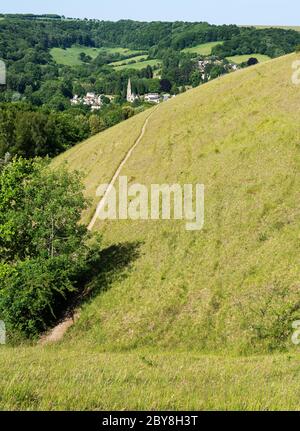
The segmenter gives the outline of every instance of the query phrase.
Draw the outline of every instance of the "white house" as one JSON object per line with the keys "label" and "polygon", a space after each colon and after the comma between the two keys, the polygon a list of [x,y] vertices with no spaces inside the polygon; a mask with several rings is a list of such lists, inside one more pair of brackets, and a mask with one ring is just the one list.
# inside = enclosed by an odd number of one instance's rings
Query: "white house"
{"label": "white house", "polygon": [[101,109],[102,105],[102,100],[101,95],[96,95],[95,93],[89,92],[83,97],[82,98],[77,95],[74,95],[74,96],[70,101],[72,105],[78,105],[82,104],[88,106],[90,106],[92,111]]}
{"label": "white house", "polygon": [[144,100],[145,102],[154,103],[158,103],[156,104],[160,103],[160,95],[157,93],[149,93],[144,95]]}

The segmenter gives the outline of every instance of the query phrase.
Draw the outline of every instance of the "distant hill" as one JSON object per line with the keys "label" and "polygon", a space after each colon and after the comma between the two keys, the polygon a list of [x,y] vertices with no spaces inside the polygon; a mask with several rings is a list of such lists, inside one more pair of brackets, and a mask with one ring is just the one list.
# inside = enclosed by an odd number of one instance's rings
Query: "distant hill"
{"label": "distant hill", "polygon": [[285,25],[279,26],[273,26],[269,25],[263,26],[265,25],[261,25],[257,26],[253,26],[258,29],[270,28],[274,27],[272,28],[277,28],[287,30],[291,30],[300,31],[300,26],[283,26]]}

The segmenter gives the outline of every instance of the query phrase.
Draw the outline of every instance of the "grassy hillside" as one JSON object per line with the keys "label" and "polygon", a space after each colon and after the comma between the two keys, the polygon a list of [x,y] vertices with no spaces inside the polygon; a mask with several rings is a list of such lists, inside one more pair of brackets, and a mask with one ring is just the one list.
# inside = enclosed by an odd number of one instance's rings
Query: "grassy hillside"
{"label": "grassy hillside", "polygon": [[51,54],[54,59],[56,63],[68,66],[78,66],[84,63],[79,59],[79,53],[84,53],[94,59],[102,52],[117,53],[124,55],[131,55],[135,53],[139,54],[139,51],[136,51],[125,48],[118,47],[114,48],[105,48],[107,47],[99,48],[94,48],[82,46],[72,46],[74,47],[64,49],[60,48],[51,48]]}
{"label": "grassy hillside", "polygon": [[96,58],[100,51],[100,48],[91,48],[80,46],[65,49],[59,48],[51,48],[51,54],[57,64],[60,64],[68,66],[76,66],[84,63],[79,59],[79,54],[83,52],[87,55],[91,56],[93,59]]}
{"label": "grassy hillside", "polygon": [[300,31],[300,26],[274,26],[268,25],[266,26],[261,25],[257,26],[254,26],[259,29],[270,28],[278,28],[287,30],[291,30]]}
{"label": "grassy hillside", "polygon": [[181,51],[185,52],[190,53],[195,53],[201,55],[210,55],[213,47],[216,47],[214,46],[224,43],[221,41],[217,42],[210,42],[202,44],[197,45],[193,47],[186,48]]}
{"label": "grassy hillside", "polygon": [[[291,83],[292,62],[298,57],[290,55],[231,74],[185,93],[159,106],[151,117],[145,134],[122,173],[133,183],[203,183],[205,187],[205,226],[201,232],[186,232],[182,221],[130,221],[98,222],[95,229],[103,233],[103,261],[91,276],[89,287],[92,296],[83,305],[80,317],[60,345],[42,347],[0,348],[1,377],[0,384],[1,408],[74,408],[99,409],[107,408],[174,409],[279,409],[300,408],[297,396],[299,388],[299,354],[291,342],[291,323],[300,317],[299,289],[300,269],[298,262],[300,219],[300,88]],[[68,161],[70,169],[82,169],[85,173],[86,195],[92,198],[90,210],[82,217],[85,222],[89,220],[97,203],[95,192],[98,185],[107,181],[134,142],[151,110],[124,122],[73,148],[55,160],[54,165]],[[279,353],[284,348],[289,353]]]}
{"label": "grassy hillside", "polygon": [[254,54],[241,55],[231,56],[227,57],[228,60],[233,62],[237,64],[240,64],[244,62],[247,62],[250,57],[255,57],[261,63],[270,60],[270,57],[266,55],[261,54],[257,54],[253,53]]}
{"label": "grassy hillside", "polygon": [[152,60],[137,61],[136,63],[128,64],[130,63],[121,65],[114,67],[117,69],[115,70],[129,69],[133,69],[140,70],[147,67],[149,64],[151,67],[155,67],[160,65],[160,61],[156,59],[150,59]]}
{"label": "grassy hillside", "polygon": [[127,62],[131,62],[133,61],[138,62],[144,60],[146,60],[148,56],[148,55],[143,54],[145,55],[140,55],[133,57],[129,58],[125,60],[116,61],[109,64],[110,65],[115,67],[120,66],[127,64],[129,63]]}
{"label": "grassy hillside", "polygon": [[[297,288],[300,270],[295,260],[298,248],[299,208],[299,103],[300,89],[291,84],[291,63],[294,57],[290,56],[257,67],[233,74],[191,91],[160,106],[151,118],[145,136],[122,173],[132,181],[148,185],[152,183],[205,183],[206,222],[202,232],[186,232],[182,222],[126,221],[99,223],[97,228],[102,230],[106,246],[122,242],[139,243],[139,254],[128,277],[112,284],[109,290],[84,307],[81,318],[70,336],[75,341],[84,334],[85,342],[98,343],[109,349],[147,346],[174,347],[211,351],[228,349],[240,352],[265,351],[288,345],[291,319],[297,317],[298,303]],[[108,172],[106,178],[111,177],[111,162],[95,151],[109,152],[113,163],[117,163],[119,151],[112,151],[119,139],[120,133],[132,142],[142,122],[141,115],[64,154],[59,160],[68,160],[72,168],[88,169],[88,195],[93,196],[97,185],[104,181],[103,168]]]}

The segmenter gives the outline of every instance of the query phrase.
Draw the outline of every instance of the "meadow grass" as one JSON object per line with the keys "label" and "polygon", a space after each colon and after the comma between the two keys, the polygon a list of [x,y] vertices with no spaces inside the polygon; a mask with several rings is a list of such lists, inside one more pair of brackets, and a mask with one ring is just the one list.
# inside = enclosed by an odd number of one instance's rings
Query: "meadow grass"
{"label": "meadow grass", "polygon": [[233,62],[237,64],[240,64],[244,62],[247,62],[249,58],[254,57],[261,63],[267,61],[271,59],[269,56],[261,54],[257,54],[253,53],[254,54],[240,55],[226,57],[227,59],[228,60]]}
{"label": "meadow grass", "polygon": [[260,25],[258,26],[254,26],[259,29],[276,28],[288,30],[291,30],[300,31],[300,26],[283,26],[285,25],[279,26],[264,25]]}
{"label": "meadow grass", "polygon": [[[95,229],[101,232],[105,258],[86,286],[91,295],[82,306],[80,317],[59,345],[9,348],[0,348],[0,404],[3,409],[241,409],[257,410],[299,409],[299,353],[291,341],[291,322],[300,318],[299,297],[300,163],[300,87],[291,84],[292,63],[299,57],[294,54],[230,74],[189,91],[159,106],[150,118],[146,132],[122,172],[131,183],[152,184],[205,184],[205,223],[203,231],[187,232],[183,221],[99,221]],[[58,157],[53,163],[54,167],[68,161],[69,168],[84,171],[85,194],[92,200],[89,210],[83,215],[83,222],[89,222],[97,203],[95,193],[98,185],[109,181],[117,167],[137,138],[150,109],[76,146]]]}
{"label": "meadow grass", "polygon": [[217,41],[215,42],[210,42],[202,44],[197,45],[193,47],[189,47],[182,50],[182,52],[191,53],[195,53],[201,55],[211,55],[212,49],[212,48],[216,46],[216,45],[223,44],[223,42],[221,41]]}
{"label": "meadow grass", "polygon": [[81,347],[71,349],[67,345],[43,347],[10,349],[0,349],[1,378],[0,383],[0,410],[200,410],[299,410],[299,388],[300,358],[299,353],[277,355],[246,357],[239,357],[207,355],[185,351],[154,352],[150,350],[140,350],[123,353],[100,352],[97,346],[92,349],[86,350]]}
{"label": "meadow grass", "polygon": [[[147,67],[148,65],[152,67],[155,67],[160,65],[160,60],[156,59],[152,59],[150,60],[141,61],[131,64],[126,64],[118,66],[115,66],[115,69],[118,70],[131,69],[140,70]],[[131,60],[130,58],[129,61]]]}
{"label": "meadow grass", "polygon": [[130,49],[118,47],[113,48],[105,47],[100,48],[96,48],[81,46],[75,46],[66,49],[58,48],[52,48],[50,52],[56,63],[68,66],[76,66],[84,64],[79,58],[79,54],[83,52],[85,54],[90,56],[94,59],[101,53],[107,52],[112,53],[119,53],[123,55],[131,55],[140,51],[135,51]]}
{"label": "meadow grass", "polygon": [[137,62],[142,60],[146,60],[148,56],[146,55],[137,55],[139,56],[132,57],[125,60],[116,61],[109,64],[110,65],[116,67],[121,66],[127,64],[129,63],[127,62],[135,61]]}

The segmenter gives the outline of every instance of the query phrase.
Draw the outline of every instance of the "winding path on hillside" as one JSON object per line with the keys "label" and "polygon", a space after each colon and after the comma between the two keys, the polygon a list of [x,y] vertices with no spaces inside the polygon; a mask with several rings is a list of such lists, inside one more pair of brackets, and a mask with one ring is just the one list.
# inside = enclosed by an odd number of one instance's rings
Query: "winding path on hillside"
{"label": "winding path on hillside", "polygon": [[151,117],[154,113],[158,107],[157,105],[152,111],[145,121],[142,128],[141,132],[134,144],[127,153],[124,158],[119,165],[108,186],[105,193],[99,203],[97,207],[93,217],[88,227],[88,229],[90,232],[93,228],[97,220],[100,213],[103,209],[105,205],[107,197],[108,197],[115,183],[119,176],[122,169],[128,160],[131,156],[134,150],[138,145],[142,139],[144,135],[147,128],[148,123]]}
{"label": "winding path on hillside", "polygon": [[[135,149],[141,141],[146,131],[148,123],[151,117],[157,109],[158,107],[157,105],[151,112],[146,119],[144,123],[140,134],[121,162],[118,166],[107,188],[105,193],[97,206],[96,210],[93,216],[91,221],[88,226],[88,230],[91,232],[98,218],[99,214],[104,207],[106,202],[106,200],[120,174],[122,169],[127,162],[130,157]],[[79,317],[79,312],[75,311],[72,317],[68,317],[66,318],[53,328],[51,329],[49,333],[42,336],[39,341],[39,344],[44,345],[51,343],[60,341],[63,337],[66,332],[75,322]]]}

